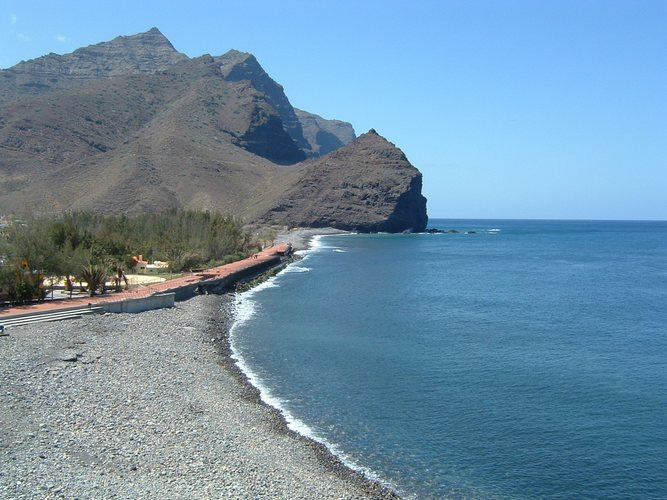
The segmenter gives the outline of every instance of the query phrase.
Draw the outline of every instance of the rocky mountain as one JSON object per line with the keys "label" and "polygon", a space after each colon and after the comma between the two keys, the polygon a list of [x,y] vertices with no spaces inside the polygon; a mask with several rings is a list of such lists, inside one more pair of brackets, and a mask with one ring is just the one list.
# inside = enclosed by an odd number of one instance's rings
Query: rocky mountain
{"label": "rocky mountain", "polygon": [[422,174],[410,164],[402,151],[371,129],[350,144],[320,158],[304,163],[304,170],[296,181],[277,200],[276,206],[270,209],[262,218],[268,222],[284,222],[299,226],[314,227],[324,227],[331,226],[343,229],[364,232],[423,230],[426,226],[426,200],[421,194]]}
{"label": "rocky mountain", "polygon": [[147,74],[167,69],[174,64],[188,59],[187,56],[177,51],[163,34],[155,27],[147,32],[129,36],[120,36],[110,41],[78,49],[71,54],[61,55],[52,53],[36,59],[22,62],[0,73],[0,103],[21,97],[35,95],[62,88],[70,89],[91,80],[135,74]]}
{"label": "rocky mountain", "polygon": [[338,120],[327,120],[318,115],[294,108],[294,110],[303,130],[303,134],[310,147],[305,150],[308,157],[315,157],[324,155],[352,142],[356,137],[354,129],[350,123]]}
{"label": "rocky mountain", "polygon": [[270,78],[253,55],[233,50],[221,56],[188,57],[178,52],[156,28],[146,32],[79,49],[69,55],[52,54],[0,71],[0,212],[46,212],[79,209],[128,213],[182,207],[220,210],[238,215],[249,222],[260,221],[378,231],[422,230],[426,224],[425,200],[421,196],[421,176],[396,147],[373,132],[356,139],[350,124],[293,109],[281,86]]}
{"label": "rocky mountain", "polygon": [[295,113],[281,86],[269,77],[252,54],[240,52],[235,50],[231,50],[215,60],[220,64],[221,73],[226,80],[235,82],[248,81],[265,96],[268,102],[279,114],[283,127],[288,133],[294,142],[301,150],[309,148],[309,144],[304,138],[301,124]]}

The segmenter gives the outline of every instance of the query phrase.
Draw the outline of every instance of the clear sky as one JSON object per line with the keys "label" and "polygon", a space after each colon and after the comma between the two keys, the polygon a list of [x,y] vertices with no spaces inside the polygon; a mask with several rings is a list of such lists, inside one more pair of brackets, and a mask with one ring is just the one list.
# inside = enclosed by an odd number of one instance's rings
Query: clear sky
{"label": "clear sky", "polygon": [[156,1],[0,1],[0,68],[51,52],[65,53],[86,45],[158,27],[178,50],[192,56],[221,54],[232,48],[252,52],[270,75],[283,85],[292,105],[321,115],[351,122],[358,134],[373,128],[400,147],[423,175],[430,217],[499,218],[667,219],[667,0],[411,0]]}

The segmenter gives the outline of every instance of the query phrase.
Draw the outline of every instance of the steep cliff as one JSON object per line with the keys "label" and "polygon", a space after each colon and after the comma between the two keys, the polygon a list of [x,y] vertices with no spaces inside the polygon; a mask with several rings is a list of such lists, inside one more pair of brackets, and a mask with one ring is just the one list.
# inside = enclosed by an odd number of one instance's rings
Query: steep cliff
{"label": "steep cliff", "polygon": [[268,103],[278,112],[283,126],[299,149],[307,148],[308,144],[303,135],[302,128],[293,108],[284,92],[283,87],[274,81],[264,70],[253,55],[235,50],[231,50],[222,56],[216,58],[216,62],[220,64],[221,73],[228,82],[248,81],[260,92],[264,95]]}
{"label": "steep cliff", "polygon": [[356,137],[354,129],[350,123],[338,120],[331,120],[325,119],[318,115],[294,108],[294,110],[302,128],[304,137],[308,143],[308,147],[305,151],[308,157],[315,157],[322,156],[352,142]]}
{"label": "steep cliff", "polygon": [[262,218],[266,221],[308,227],[330,227],[366,232],[380,232],[423,231],[427,225],[426,199],[421,195],[422,177],[419,171],[411,165],[401,150],[371,129],[348,145],[324,157],[306,162],[301,176]]}

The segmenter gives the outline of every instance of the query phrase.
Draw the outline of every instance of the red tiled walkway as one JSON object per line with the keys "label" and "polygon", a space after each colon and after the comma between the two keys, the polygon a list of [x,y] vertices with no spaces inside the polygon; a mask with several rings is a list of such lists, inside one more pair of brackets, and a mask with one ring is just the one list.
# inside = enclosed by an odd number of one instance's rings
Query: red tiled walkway
{"label": "red tiled walkway", "polygon": [[206,270],[200,273],[120,292],[116,292],[90,297],[80,297],[69,299],[39,302],[21,306],[15,306],[0,310],[0,320],[35,312],[57,311],[64,308],[93,306],[104,303],[125,301],[148,296],[214,278],[222,278],[236,272],[260,266],[279,255],[284,255],[288,250],[288,244],[281,243],[243,260]]}

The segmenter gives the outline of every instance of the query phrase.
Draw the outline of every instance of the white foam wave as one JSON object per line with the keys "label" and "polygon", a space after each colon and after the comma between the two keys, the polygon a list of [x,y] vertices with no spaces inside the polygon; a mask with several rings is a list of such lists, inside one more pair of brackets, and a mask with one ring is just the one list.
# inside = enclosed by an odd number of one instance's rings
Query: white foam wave
{"label": "white foam wave", "polygon": [[240,326],[246,322],[254,315],[255,311],[255,305],[253,301],[249,300],[238,300],[238,297],[235,301],[233,308],[233,313],[235,321],[230,329],[230,335],[236,328]]}
{"label": "white foam wave", "polygon": [[309,248],[310,246],[309,250],[313,251],[317,250],[323,246],[323,242],[322,241],[323,235],[315,235],[310,241]]}
{"label": "white foam wave", "polygon": [[[281,275],[285,273],[302,273],[311,271],[311,269],[302,265],[312,252],[316,251],[322,247],[321,239],[323,235],[316,235],[310,241],[310,245],[309,249],[295,252],[303,257],[300,260],[292,263],[287,266],[276,275],[245,292],[235,294],[235,301],[233,307],[233,313],[235,320],[230,329],[230,344],[233,344],[233,331],[241,325],[249,320],[254,314],[256,310],[256,305],[253,299],[254,295],[266,289],[280,287],[278,281]],[[233,345],[231,350],[234,351]]]}
{"label": "white foam wave", "polygon": [[245,293],[252,295],[263,290],[271,288],[276,288],[280,286],[276,281],[275,276],[270,278],[249,290]]}
{"label": "white foam wave", "polygon": [[490,229],[486,232],[495,233],[501,232],[501,229],[493,228],[495,229]]}
{"label": "white foam wave", "polygon": [[276,277],[274,276],[247,291],[236,294],[233,310],[235,321],[230,330],[230,333],[236,326],[244,323],[250,319],[254,315],[256,307],[252,297],[257,293],[265,289],[276,288],[280,286],[276,281]]}
{"label": "white foam wave", "polygon": [[300,273],[307,272],[311,271],[311,268],[295,265],[289,265],[283,270],[282,270],[280,274],[287,273]]}
{"label": "white foam wave", "polygon": [[309,249],[299,250],[294,253],[300,257],[302,262],[309,258],[309,256],[315,252],[319,251],[322,247],[321,239],[322,235],[315,235],[309,242]]}
{"label": "white foam wave", "polygon": [[[332,235],[319,235],[314,237],[311,241],[311,246],[310,251],[319,251],[324,249],[329,250],[336,252],[346,252],[343,248],[333,245],[328,244],[324,238]],[[336,235],[337,236],[348,235],[347,232],[346,234]]]}

